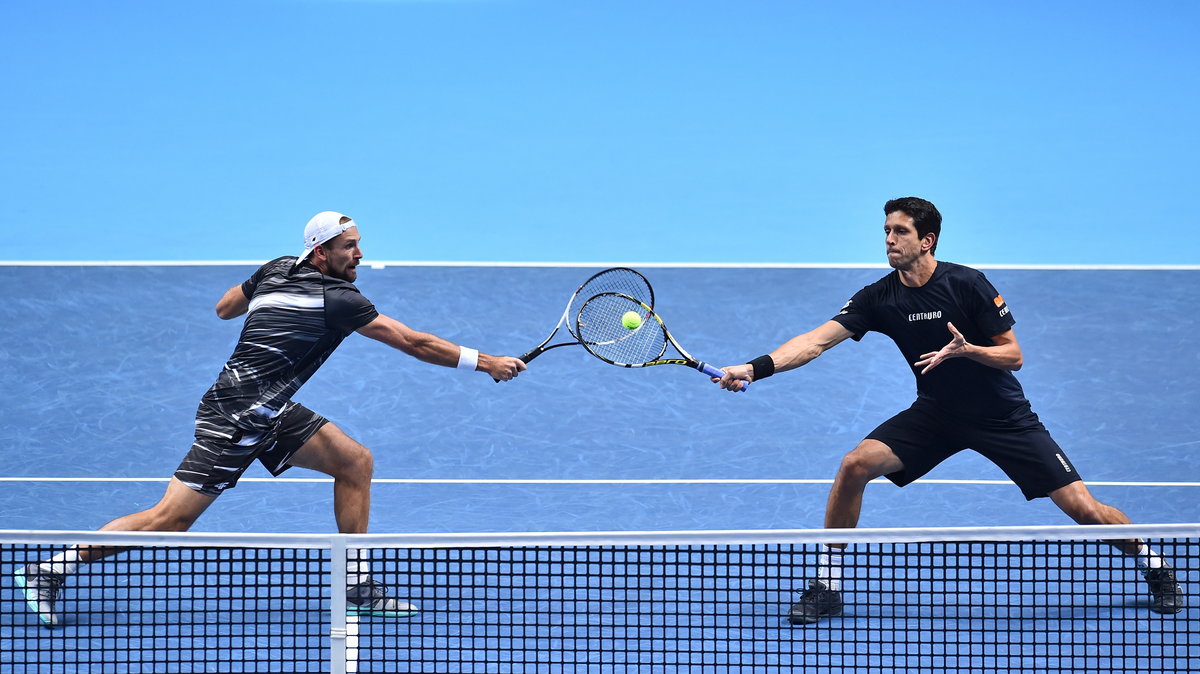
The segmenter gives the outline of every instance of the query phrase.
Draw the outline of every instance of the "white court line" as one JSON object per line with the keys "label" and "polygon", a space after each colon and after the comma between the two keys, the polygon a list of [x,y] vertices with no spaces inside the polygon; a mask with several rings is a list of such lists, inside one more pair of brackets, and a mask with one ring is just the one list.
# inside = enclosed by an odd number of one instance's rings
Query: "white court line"
{"label": "white court line", "polygon": [[[742,262],[714,263],[692,262],[502,262],[466,261],[413,261],[365,260],[362,265],[375,269],[390,267],[485,267],[508,268],[602,268],[618,266],[649,268],[747,269],[890,269],[886,263],[758,263]],[[0,261],[0,266],[29,267],[74,266],[88,267],[201,266],[260,266],[268,260],[194,260],[188,261],[168,260],[92,261]],[[1145,271],[1200,271],[1200,265],[1056,264],[977,264],[961,262],[967,266],[980,269]]]}
{"label": "white court line", "polygon": [[[371,481],[375,484],[398,484],[521,485],[696,485],[704,484],[721,485],[759,485],[832,484],[833,480],[828,478],[812,479],[737,479],[700,478],[696,479],[484,479],[458,478],[376,478]],[[0,482],[15,483],[23,482],[38,483],[53,482],[102,483],[166,482],[171,478],[99,477],[0,477]],[[1200,482],[1120,481],[1084,481],[1091,486],[1149,487],[1200,487]],[[917,484],[970,485],[995,485],[1012,486],[1013,482],[1006,480],[918,479]],[[251,478],[241,478],[240,483],[333,483],[333,478]],[[877,478],[874,483],[889,483],[885,478]]]}

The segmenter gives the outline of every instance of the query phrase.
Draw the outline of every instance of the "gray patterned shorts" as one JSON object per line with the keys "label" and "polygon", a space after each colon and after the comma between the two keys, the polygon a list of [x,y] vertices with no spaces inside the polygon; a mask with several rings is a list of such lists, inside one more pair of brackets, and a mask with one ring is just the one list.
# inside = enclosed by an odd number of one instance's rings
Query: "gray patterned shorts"
{"label": "gray patterned shorts", "polygon": [[269,431],[259,432],[239,428],[203,403],[198,408],[195,424],[195,441],[173,476],[195,491],[216,497],[226,489],[234,487],[242,474],[256,459],[273,475],[279,475],[290,467],[288,461],[328,420],[298,403],[289,402],[275,419],[275,424]]}

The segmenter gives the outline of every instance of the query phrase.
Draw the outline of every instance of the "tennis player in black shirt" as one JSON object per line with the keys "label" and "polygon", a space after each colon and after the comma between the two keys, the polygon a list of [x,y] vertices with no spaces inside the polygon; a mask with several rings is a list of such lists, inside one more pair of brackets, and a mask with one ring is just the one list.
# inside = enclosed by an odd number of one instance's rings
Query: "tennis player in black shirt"
{"label": "tennis player in black shirt", "polygon": [[[1012,327],[1015,322],[1004,299],[980,271],[935,259],[942,217],[932,202],[910,196],[885,203],[885,245],[891,273],[856,293],[833,319],[745,365],[727,367],[720,386],[737,392],[743,384],[804,365],[848,338],[859,340],[871,330],[890,336],[911,366],[917,382],[917,398],[913,405],[877,427],[843,459],[828,497],[825,528],[857,527],[865,485],[882,475],[903,488],[960,450],[971,448],[999,466],[1028,499],[1047,497],[1079,524],[1129,524],[1125,513],[1094,498],[1067,457],[1032,410],[1013,372],[1023,366],[1022,352]],[[822,549],[817,577],[787,615],[792,624],[810,624],[841,612],[841,557],[846,544],[830,544]],[[1133,558],[1146,580],[1153,598],[1150,609],[1159,613],[1178,613],[1186,601],[1169,564],[1141,541],[1113,541],[1116,547]]]}
{"label": "tennis player in black shirt", "polygon": [[[369,450],[321,416],[291,399],[348,335],[356,332],[429,363],[484,373],[497,380],[510,380],[526,367],[520,359],[488,355],[412,328],[377,311],[354,285],[361,256],[359,228],[350,217],[330,210],[315,215],[304,228],[304,251],[298,256],[283,256],[261,266],[247,280],[228,289],[216,304],[217,317],[227,320],[246,316],[236,348],[197,408],[194,443],[169,482],[162,500],[147,510],[119,517],[100,529],[119,531],[184,531],[257,460],[274,476],[294,466],[320,471],[334,478],[334,515],[340,533],[365,533],[368,525],[373,458]],[[15,579],[31,609],[47,627],[60,624],[56,602],[63,582],[83,564],[114,554],[116,549],[92,546],[71,548],[51,558],[17,569]],[[414,605],[394,598],[370,573],[369,560],[352,557],[347,560],[347,611],[362,615],[408,617],[418,611]]]}

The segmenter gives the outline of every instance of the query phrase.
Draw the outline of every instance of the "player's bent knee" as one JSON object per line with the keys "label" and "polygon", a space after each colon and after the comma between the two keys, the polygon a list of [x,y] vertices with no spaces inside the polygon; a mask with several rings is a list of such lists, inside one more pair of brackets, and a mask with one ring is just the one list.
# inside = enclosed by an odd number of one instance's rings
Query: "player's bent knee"
{"label": "player's bent knee", "polygon": [[354,461],[354,472],[363,477],[370,479],[373,475],[374,460],[372,452],[364,446],[358,444],[358,451],[355,456]]}
{"label": "player's bent knee", "polygon": [[374,459],[370,450],[361,444],[347,438],[348,442],[339,447],[337,454],[337,477],[359,480],[369,480],[373,474]]}
{"label": "player's bent knee", "polygon": [[350,437],[331,423],[326,425],[290,459],[291,465],[318,471],[340,480],[351,480],[370,479],[373,472],[373,457],[370,450]]}
{"label": "player's bent knee", "polygon": [[875,477],[873,463],[861,453],[857,451],[852,451],[844,456],[839,469],[839,473],[843,478],[857,482],[866,482]]}
{"label": "player's bent knee", "polygon": [[903,465],[885,445],[872,441],[864,441],[852,451],[844,456],[839,471],[839,476],[844,479],[865,483],[886,474],[903,469]]}

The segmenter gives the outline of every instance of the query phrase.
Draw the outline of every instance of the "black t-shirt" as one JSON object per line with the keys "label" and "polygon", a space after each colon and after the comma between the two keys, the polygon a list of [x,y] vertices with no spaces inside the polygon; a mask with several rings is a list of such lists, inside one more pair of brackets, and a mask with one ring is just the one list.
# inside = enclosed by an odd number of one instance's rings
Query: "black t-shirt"
{"label": "black t-shirt", "polygon": [[262,265],[242,286],[243,293],[250,300],[248,312],[237,346],[214,384],[203,397],[203,402],[240,427],[264,431],[295,393],[320,367],[347,335],[375,319],[379,313],[353,284],[321,273],[307,264],[296,265],[296,257],[282,257]]}
{"label": "black t-shirt", "polygon": [[958,264],[939,261],[930,280],[918,289],[905,286],[895,271],[857,292],[834,319],[860,340],[869,330],[885,334],[895,342],[915,375],[918,395],[930,399],[954,414],[976,419],[1000,419],[1027,402],[1020,384],[1011,372],[986,366],[966,358],[948,359],[923,376],[913,364],[924,354],[938,351],[953,339],[946,323],[953,323],[970,344],[992,345],[992,338],[1009,330],[1016,323],[1002,297],[981,272]]}

